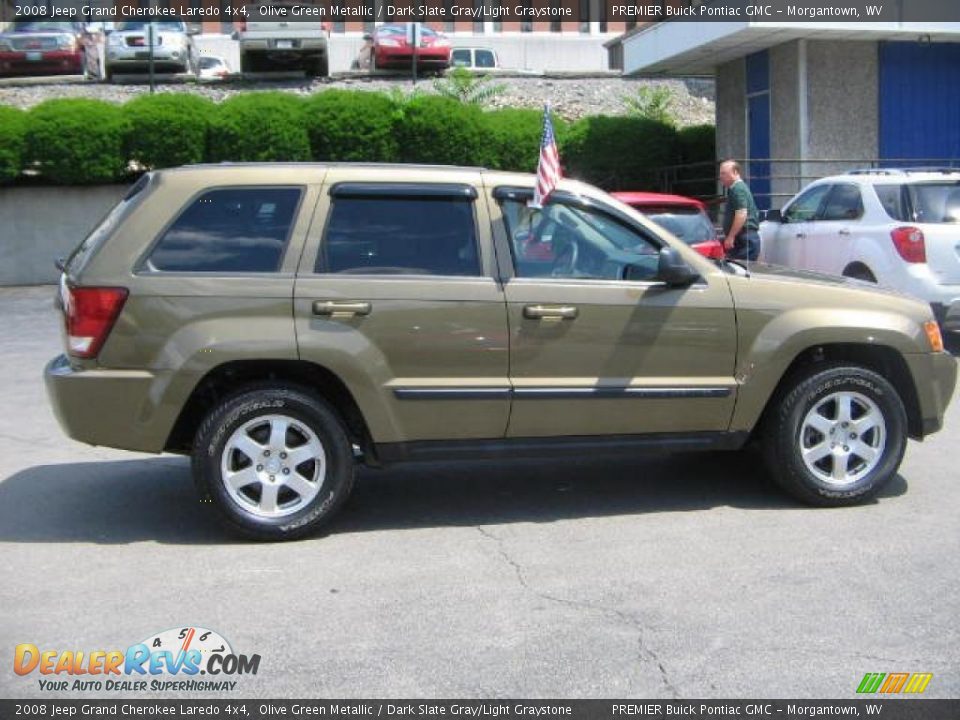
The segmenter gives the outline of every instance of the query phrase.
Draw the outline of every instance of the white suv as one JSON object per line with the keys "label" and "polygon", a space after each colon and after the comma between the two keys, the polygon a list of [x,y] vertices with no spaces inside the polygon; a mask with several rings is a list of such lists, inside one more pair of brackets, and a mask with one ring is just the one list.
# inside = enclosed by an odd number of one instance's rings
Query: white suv
{"label": "white suv", "polygon": [[781,212],[771,211],[760,227],[762,242],[761,261],[774,264],[866,280],[896,289],[929,302],[941,323],[952,303],[960,304],[960,169],[931,170],[879,169],[860,170],[815,181],[788,202]]}
{"label": "white suv", "polygon": [[[148,71],[151,52],[151,41],[150,22],[131,21],[117,23],[116,28],[108,35],[106,53],[105,76],[108,81],[112,79],[114,74],[132,71]],[[195,53],[191,37],[193,33],[183,21],[153,21],[152,26],[153,63],[156,72],[196,73]]]}

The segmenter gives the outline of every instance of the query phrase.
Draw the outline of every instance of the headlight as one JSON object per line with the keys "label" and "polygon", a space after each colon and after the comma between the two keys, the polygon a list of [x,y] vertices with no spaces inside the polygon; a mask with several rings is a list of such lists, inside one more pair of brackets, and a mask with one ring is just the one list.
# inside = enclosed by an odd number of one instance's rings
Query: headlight
{"label": "headlight", "polygon": [[385,47],[400,47],[402,43],[398,40],[390,38],[385,38],[378,41],[378,45]]}

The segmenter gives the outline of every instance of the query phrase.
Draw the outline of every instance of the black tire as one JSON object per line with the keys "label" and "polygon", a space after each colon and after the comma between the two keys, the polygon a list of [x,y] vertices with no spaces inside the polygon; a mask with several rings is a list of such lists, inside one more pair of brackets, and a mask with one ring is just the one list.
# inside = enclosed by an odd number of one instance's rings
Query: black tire
{"label": "black tire", "polygon": [[[805,503],[821,506],[847,506],[869,499],[897,472],[906,447],[907,421],[904,405],[894,387],[882,376],[863,367],[841,364],[824,364],[798,376],[775,398],[765,417],[762,438],[765,461],[770,475],[787,492]],[[817,406],[830,410],[832,399],[852,395],[854,410],[872,404],[883,420],[883,430],[865,430],[858,441],[853,421],[842,427],[831,418],[824,418],[826,425],[838,425],[821,434],[805,421]],[[837,449],[813,465],[817,473],[810,469],[802,457],[802,448],[826,450],[828,443]],[[882,449],[872,461],[855,454],[856,448],[880,442],[882,436]],[[842,463],[840,472],[852,471],[849,482],[827,481],[823,476],[831,473],[838,463]],[[849,448],[855,450],[849,457],[834,456]],[[836,418],[841,418],[839,401]]]}
{"label": "black tire", "polygon": [[[229,528],[247,537],[260,540],[285,540],[299,538],[315,532],[332,518],[346,501],[352,489],[356,471],[351,442],[337,413],[324,401],[303,388],[276,384],[266,384],[248,388],[222,402],[211,410],[203,421],[196,435],[192,459],[193,476],[202,499],[211,501]],[[271,431],[269,423],[258,424],[258,420],[269,416],[288,418],[292,427],[284,436],[284,447],[292,437],[289,456],[293,456],[300,438],[309,442],[310,431],[322,447],[323,461],[308,460],[292,468],[280,466],[280,453],[275,451],[269,460],[258,457],[260,462],[272,462],[278,466],[256,465],[258,461],[235,449],[225,454],[227,443],[236,437],[263,438],[263,427]],[[307,501],[284,481],[298,475],[305,466],[318,476],[316,496]],[[239,471],[254,472],[260,479],[240,490],[228,490],[221,464],[238,464]],[[276,486],[273,493],[276,510],[287,514],[270,517],[262,507],[264,489],[271,484]],[[288,497],[286,509],[281,505],[284,497]],[[268,480],[264,473],[275,472]],[[270,440],[265,440],[263,447],[269,447]]]}

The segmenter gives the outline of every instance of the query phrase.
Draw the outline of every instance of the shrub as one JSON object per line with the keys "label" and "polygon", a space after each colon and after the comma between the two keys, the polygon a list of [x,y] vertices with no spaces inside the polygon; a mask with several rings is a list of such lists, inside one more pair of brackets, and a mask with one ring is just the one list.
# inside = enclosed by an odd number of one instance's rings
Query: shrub
{"label": "shrub", "polygon": [[410,101],[406,106],[398,128],[399,153],[401,161],[441,164],[477,166],[486,164],[491,157],[488,139],[485,134],[482,112],[475,106],[436,96],[421,96]]}
{"label": "shrub", "polygon": [[716,170],[716,134],[714,125],[698,125],[683,128],[678,131],[678,164],[687,165],[695,164],[695,166],[678,170],[676,190],[683,194],[704,197],[712,196],[717,193]]}
{"label": "shrub", "polygon": [[[543,111],[528,109],[503,109],[498,111],[484,113],[484,123],[489,145],[488,152],[490,166],[497,169],[526,172],[536,172],[543,126]],[[568,128],[563,120],[553,114],[552,119],[555,137],[559,146],[562,142]]]}
{"label": "shrub", "polygon": [[53,99],[35,106],[28,115],[25,168],[34,165],[46,179],[59,184],[84,184],[107,183],[119,180],[126,174],[128,162],[124,152],[127,122],[120,108],[111,104],[91,99]]}
{"label": "shrub", "polygon": [[238,95],[222,103],[211,116],[209,135],[210,159],[215,162],[226,161],[242,162],[247,161],[301,161],[310,159],[310,144],[305,125],[305,109],[303,100],[293,95],[279,92],[263,92]]}
{"label": "shrub", "polygon": [[0,105],[0,184],[13,181],[19,176],[22,168],[24,144],[26,129],[26,113],[18,109]]}
{"label": "shrub", "polygon": [[561,153],[568,174],[608,190],[657,190],[656,169],[676,163],[676,131],[669,125],[639,117],[590,116],[577,121],[566,134]]}
{"label": "shrub", "polygon": [[398,115],[396,104],[385,94],[361,91],[329,90],[313,96],[306,104],[306,126],[313,158],[317,160],[396,162],[398,150],[395,132]]}
{"label": "shrub", "polygon": [[208,123],[216,107],[209,100],[183,93],[164,93],[155,95],[144,95],[128,103],[122,108],[130,123],[126,146],[128,157],[149,168],[161,168],[203,162],[206,158]]}
{"label": "shrub", "polygon": [[491,100],[506,91],[506,85],[502,83],[495,83],[491,75],[478,76],[461,67],[457,67],[444,77],[434,79],[433,86],[437,95],[458,101],[458,102],[483,106]]}
{"label": "shrub", "polygon": [[674,104],[675,96],[674,90],[666,86],[641,86],[634,94],[624,96],[623,101],[629,113],[636,116],[674,126],[676,125],[676,120],[670,108]]}

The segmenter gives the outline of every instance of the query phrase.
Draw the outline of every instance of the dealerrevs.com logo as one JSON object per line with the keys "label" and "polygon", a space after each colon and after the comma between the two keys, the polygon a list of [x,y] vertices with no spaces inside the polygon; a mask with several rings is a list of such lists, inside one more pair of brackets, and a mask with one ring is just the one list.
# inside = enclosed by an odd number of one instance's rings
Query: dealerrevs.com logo
{"label": "dealerrevs.com logo", "polygon": [[14,673],[26,677],[38,675],[39,689],[46,691],[115,691],[128,692],[151,691],[233,691],[239,682],[232,677],[257,674],[261,658],[259,654],[248,655],[235,653],[230,643],[215,631],[199,627],[186,627],[166,630],[121,650],[73,650],[43,649],[32,643],[17,644],[14,654]]}

